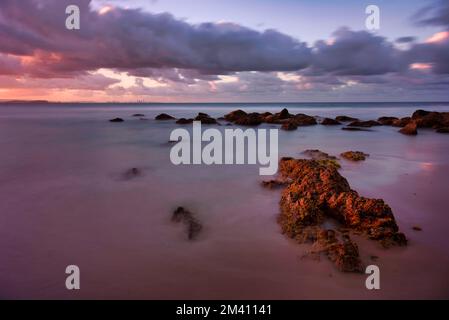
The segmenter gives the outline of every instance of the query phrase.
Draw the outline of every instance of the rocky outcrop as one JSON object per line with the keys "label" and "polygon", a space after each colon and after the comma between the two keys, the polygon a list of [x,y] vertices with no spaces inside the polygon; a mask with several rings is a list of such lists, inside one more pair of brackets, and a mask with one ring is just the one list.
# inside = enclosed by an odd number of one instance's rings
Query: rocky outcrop
{"label": "rocky outcrop", "polygon": [[359,121],[359,119],[347,116],[338,116],[334,119],[340,122],[350,122]]}
{"label": "rocky outcrop", "polygon": [[377,121],[383,125],[391,125],[389,126],[393,125],[394,122],[400,120],[396,117],[380,117]]}
{"label": "rocky outcrop", "polygon": [[326,118],[321,121],[321,125],[327,125],[325,126],[332,125],[340,125],[342,124],[338,121],[330,118]]}
{"label": "rocky outcrop", "polygon": [[194,119],[190,119],[182,118],[178,120],[177,119],[176,124],[182,125],[186,125],[191,124],[194,122]]}
{"label": "rocky outcrop", "polygon": [[367,128],[375,126],[379,126],[383,125],[379,122],[372,120],[368,120],[370,121],[355,121],[351,122],[348,126],[353,127],[363,127]]}
{"label": "rocky outcrop", "polygon": [[160,121],[161,121],[175,120],[175,118],[167,114],[163,113],[161,114],[157,116],[156,116],[155,120]]}
{"label": "rocky outcrop", "polygon": [[196,239],[203,228],[201,223],[197,220],[191,212],[187,210],[182,207],[178,207],[174,212],[172,216],[172,221],[175,222],[179,223],[183,222],[186,227],[187,235],[189,240],[194,240]]}
{"label": "rocky outcrop", "polygon": [[116,118],[114,119],[109,120],[110,122],[115,123],[121,123],[125,121],[121,118]]}
{"label": "rocky outcrop", "polygon": [[250,114],[245,114],[247,115],[241,117],[234,121],[234,122],[236,125],[245,126],[258,126],[263,122],[263,118],[260,114],[256,113],[252,113]]}
{"label": "rocky outcrop", "polygon": [[298,126],[311,126],[316,125],[318,124],[315,118],[311,116],[304,114],[298,114],[294,116],[293,120],[296,124]]}
{"label": "rocky outcrop", "polygon": [[418,128],[432,128],[437,129],[445,127],[449,127],[449,112],[434,112],[421,110],[417,110],[412,116],[412,119],[416,124]]}
{"label": "rocky outcrop", "polygon": [[418,133],[417,129],[417,125],[415,121],[411,121],[404,127],[400,130],[398,131],[401,133],[405,135],[417,135]]}
{"label": "rocky outcrop", "polygon": [[[388,247],[394,245],[407,245],[406,235],[400,233],[391,209],[383,200],[361,197],[356,191],[352,190],[346,179],[342,177],[334,166],[327,165],[315,160],[284,158],[280,161],[280,172],[282,179],[292,181],[283,189],[280,203],[281,211],[278,221],[285,235],[299,242],[313,242],[313,251],[326,254],[339,270],[347,272],[358,272],[362,270],[357,245],[349,238],[348,229],[363,234],[369,238],[380,242],[383,246]],[[329,219],[337,220],[341,225],[343,231],[326,230],[322,228],[322,224]]]}
{"label": "rocky outcrop", "polygon": [[289,131],[293,131],[298,129],[298,125],[295,123],[296,122],[291,120],[289,121],[284,123],[281,127],[282,130]]}
{"label": "rocky outcrop", "polygon": [[211,125],[216,124],[218,124],[217,120],[211,117],[207,114],[203,113],[199,113],[197,117],[193,120],[201,122],[201,124]]}
{"label": "rocky outcrop", "polygon": [[412,121],[411,117],[406,117],[393,121],[392,126],[397,127],[404,127]]}
{"label": "rocky outcrop", "polygon": [[369,158],[369,155],[359,151],[349,151],[341,154],[341,157],[348,160],[357,162],[360,161],[365,161],[368,156]]}

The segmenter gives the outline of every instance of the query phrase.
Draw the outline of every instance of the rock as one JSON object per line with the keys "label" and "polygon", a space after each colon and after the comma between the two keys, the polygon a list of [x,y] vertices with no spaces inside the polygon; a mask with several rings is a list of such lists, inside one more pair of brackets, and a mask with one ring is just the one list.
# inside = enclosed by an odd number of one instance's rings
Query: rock
{"label": "rock", "polygon": [[314,160],[337,160],[337,157],[329,155],[328,153],[323,152],[319,150],[315,150],[311,149],[310,150],[306,150],[301,153],[309,157]]}
{"label": "rock", "polygon": [[369,131],[367,132],[374,131],[369,129],[364,128],[354,127],[343,127],[342,130],[349,131],[366,131],[364,132]]}
{"label": "rock", "polygon": [[190,240],[195,240],[202,229],[203,228],[201,223],[196,219],[192,213],[182,207],[178,207],[174,212],[172,216],[172,221],[175,222],[179,223],[181,222],[185,224],[187,232],[188,238]]}
{"label": "rock", "polygon": [[324,118],[326,119],[322,120],[321,125],[340,125],[342,124],[338,121],[330,118]]}
{"label": "rock", "polygon": [[442,127],[440,128],[439,128],[435,131],[438,133],[449,133],[449,127]]}
{"label": "rock", "polygon": [[245,111],[241,110],[236,110],[224,116],[225,120],[230,122],[234,122],[241,118],[246,116],[247,114]]}
{"label": "rock", "polygon": [[335,230],[328,230],[320,229],[316,234],[316,239],[313,244],[311,254],[325,254],[332,263],[342,272],[355,272],[359,273],[363,272],[363,266],[359,256],[359,252],[357,244],[350,239],[349,235],[344,234],[339,236]]}
{"label": "rock", "polygon": [[380,117],[377,121],[383,125],[393,125],[394,122],[400,120],[396,117]]}
{"label": "rock", "polygon": [[294,131],[298,129],[298,125],[293,121],[289,121],[285,123],[284,123],[281,128],[282,130],[289,131]]}
{"label": "rock", "polygon": [[203,113],[199,113],[197,117],[193,120],[198,121],[200,121],[202,125],[203,124],[210,125],[214,124],[218,124],[219,123],[215,119],[211,117],[207,114]]}
{"label": "rock", "polygon": [[341,272],[362,272],[363,268],[359,255],[357,244],[351,240],[347,232],[338,233],[333,230],[323,230],[320,225],[328,218],[336,219],[345,227],[362,233],[386,246],[395,245],[406,245],[407,241],[404,235],[399,231],[390,208],[381,200],[363,198],[351,189],[347,181],[333,167],[325,166],[314,160],[297,160],[290,158],[283,158],[280,164],[280,171],[283,177],[293,180],[283,191],[281,201],[281,213],[278,219],[284,234],[302,243],[307,242],[313,242],[312,253],[325,254]]}
{"label": "rock", "polygon": [[143,114],[134,114],[133,117],[145,117],[145,115]]}
{"label": "rock", "polygon": [[318,124],[315,118],[311,116],[304,114],[298,114],[294,116],[294,120],[297,126],[309,126],[316,125]]}
{"label": "rock", "polygon": [[115,123],[119,123],[124,122],[124,120],[120,118],[117,118],[109,120],[110,122]]}
{"label": "rock", "polygon": [[176,120],[176,124],[182,125],[186,125],[191,124],[194,122],[194,119],[190,119],[183,118],[179,119],[177,122]]}
{"label": "rock", "polygon": [[365,161],[367,156],[368,158],[370,154],[366,154],[362,152],[356,151],[349,151],[341,154],[341,157],[351,161]]}
{"label": "rock", "polygon": [[302,153],[303,154],[309,157],[314,160],[318,161],[319,163],[323,165],[335,167],[335,168],[340,170],[341,166],[338,161],[337,157],[333,156],[319,150],[307,150]]}
{"label": "rock", "polygon": [[416,135],[418,134],[417,129],[417,124],[413,121],[412,121],[400,130],[398,131],[401,133],[405,135]]}
{"label": "rock", "polygon": [[417,125],[418,128],[433,128],[437,129],[443,127],[449,127],[449,112],[434,112],[421,110],[417,110],[417,111],[413,113],[412,118]]}
{"label": "rock", "polygon": [[287,119],[291,118],[292,117],[294,116],[290,114],[288,110],[289,109],[284,108],[280,113],[276,114],[280,120]]}
{"label": "rock", "polygon": [[340,175],[335,167],[323,165],[314,160],[283,158],[280,162],[280,172],[283,179],[290,179],[294,181],[283,190],[280,204],[281,210],[279,221],[284,234],[294,239],[301,235],[305,227],[319,226],[328,218],[335,219],[346,228],[363,233],[371,239],[379,241],[386,247],[393,245],[407,245],[406,236],[400,232],[390,207],[382,200],[362,197],[355,191],[351,189],[346,179]]}
{"label": "rock", "polygon": [[175,120],[175,118],[167,114],[164,113],[159,115],[154,119],[160,121]]}
{"label": "rock", "polygon": [[129,180],[137,177],[142,176],[142,171],[137,168],[132,168],[125,172],[124,177],[125,180]]}
{"label": "rock", "polygon": [[262,117],[260,114],[256,113],[252,113],[250,114],[246,114],[246,115],[241,117],[234,121],[234,122],[236,125],[247,126],[259,126],[262,122]]}
{"label": "rock", "polygon": [[285,181],[277,180],[270,180],[268,181],[262,181],[261,186],[262,184],[262,187],[270,189],[275,189],[282,188],[289,184],[290,182],[286,180]]}
{"label": "rock", "polygon": [[415,231],[421,232],[422,230],[422,228],[418,226],[414,226],[412,229]]}
{"label": "rock", "polygon": [[353,127],[365,127],[381,126],[381,123],[378,122],[373,120],[368,120],[370,121],[355,121],[351,122],[348,126]]}
{"label": "rock", "polygon": [[409,117],[407,117],[393,121],[392,126],[397,127],[404,127],[412,121],[413,120]]}
{"label": "rock", "polygon": [[347,116],[338,116],[334,119],[337,121],[342,122],[350,122],[359,121],[359,119]]}

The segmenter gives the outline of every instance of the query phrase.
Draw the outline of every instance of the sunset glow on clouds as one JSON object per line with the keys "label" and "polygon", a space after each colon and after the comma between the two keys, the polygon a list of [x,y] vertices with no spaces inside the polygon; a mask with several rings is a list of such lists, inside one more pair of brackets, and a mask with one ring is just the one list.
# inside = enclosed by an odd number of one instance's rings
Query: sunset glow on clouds
{"label": "sunset glow on clouds", "polygon": [[[344,27],[329,31],[329,38],[309,43],[274,29],[256,30],[237,23],[221,21],[193,24],[167,13],[154,14],[146,10],[127,9],[126,1],[115,1],[98,7],[88,0],[25,0],[21,1],[1,0],[0,8],[0,100],[23,99],[61,101],[135,101],[139,100],[168,102],[217,101],[361,101],[401,99],[449,100],[449,25],[443,12],[449,12],[447,1],[436,1],[431,10],[416,18],[419,24],[441,29],[423,41],[414,41],[413,35],[407,34],[398,42],[376,33]],[[75,3],[81,8],[81,29],[74,31],[65,29],[65,6]]]}

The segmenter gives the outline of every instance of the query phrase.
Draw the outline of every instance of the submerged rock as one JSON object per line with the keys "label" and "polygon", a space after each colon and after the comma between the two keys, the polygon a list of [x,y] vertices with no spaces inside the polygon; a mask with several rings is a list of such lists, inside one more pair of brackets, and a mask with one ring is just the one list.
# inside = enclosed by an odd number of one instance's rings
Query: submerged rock
{"label": "submerged rock", "polygon": [[167,114],[164,113],[159,115],[154,119],[160,121],[175,120],[175,118]]}
{"label": "submerged rock", "polygon": [[400,120],[396,117],[380,117],[377,121],[383,125],[393,125],[396,121]]}
{"label": "submerged rock", "polygon": [[341,168],[340,162],[339,164],[337,157],[329,155],[328,153],[323,152],[319,150],[305,150],[305,151],[301,153],[309,157],[313,160],[315,160],[324,165],[336,167],[334,168],[339,169]]}
{"label": "submerged rock", "polygon": [[338,121],[330,118],[325,118],[321,123],[321,125],[340,125],[342,124]]}
{"label": "submerged rock", "polygon": [[392,122],[392,126],[397,127],[404,127],[412,121],[411,117],[403,117],[405,118],[398,119]]}
{"label": "submerged rock", "polygon": [[271,180],[267,181],[262,181],[261,186],[262,184],[262,187],[270,189],[275,189],[282,188],[288,185],[288,184],[292,182],[289,180]]}
{"label": "submerged rock", "polygon": [[365,161],[368,156],[369,158],[369,154],[366,154],[362,152],[356,151],[349,151],[341,154],[341,157],[351,161]]}
{"label": "submerged rock", "polygon": [[357,118],[355,118],[347,116],[338,116],[334,119],[340,122],[350,122],[359,121],[359,119]]}
{"label": "submerged rock", "polygon": [[203,124],[210,125],[214,124],[218,124],[217,120],[211,117],[207,114],[203,113],[199,113],[197,117],[193,120],[198,121],[200,121],[202,125]]}
{"label": "submerged rock", "polygon": [[115,123],[120,123],[125,121],[121,118],[116,118],[114,119],[109,120],[110,122]]}
{"label": "submerged rock", "polygon": [[194,121],[194,119],[188,119],[182,118],[178,120],[177,119],[176,124],[183,125],[192,124]]}
{"label": "submerged rock", "polygon": [[195,240],[202,229],[203,228],[201,223],[196,219],[192,213],[182,207],[178,207],[174,212],[172,216],[172,221],[177,223],[181,222],[185,224],[188,237],[189,240]]}
{"label": "submerged rock", "polygon": [[367,121],[355,121],[351,122],[348,126],[353,127],[366,127],[364,128],[376,126],[381,126],[382,124],[377,121],[371,120]]}
{"label": "submerged rock", "polygon": [[442,127],[440,128],[439,128],[435,131],[438,133],[449,133],[449,127]]}
{"label": "submerged rock", "polygon": [[349,131],[359,131],[372,132],[373,130],[368,129],[364,128],[354,127],[343,127],[342,130]]}
{"label": "submerged rock", "polygon": [[257,113],[252,113],[250,114],[245,114],[247,115],[241,117],[234,121],[234,122],[236,125],[245,126],[259,126],[263,121],[263,119],[261,115]]}
{"label": "submerged rock", "polygon": [[[361,273],[364,269],[360,258],[357,244],[350,239],[349,235],[345,234],[339,235],[335,230],[325,230],[321,229],[317,234],[317,238],[312,247],[311,254],[320,254],[324,253],[328,258],[341,272],[356,272]],[[340,235],[340,237],[336,236]]]}
{"label": "submerged rock", "polygon": [[231,122],[237,121],[239,119],[246,116],[247,114],[245,111],[241,110],[236,110],[224,116],[225,120]]}
{"label": "submerged rock", "polygon": [[412,121],[409,123],[404,127],[400,130],[398,131],[401,133],[405,135],[417,135],[418,133],[417,128],[417,124],[413,121]]}
{"label": "submerged rock", "polygon": [[131,168],[124,173],[123,178],[126,180],[128,180],[142,176],[143,174],[141,170],[137,168]]}
{"label": "submerged rock", "polygon": [[144,114],[134,114],[133,117],[140,117],[138,118],[142,117],[146,117],[145,116]]}
{"label": "submerged rock", "polygon": [[286,122],[282,125],[281,129],[287,131],[294,131],[298,129],[298,125],[293,121],[287,121],[289,122]]}
{"label": "submerged rock", "polygon": [[304,114],[298,114],[294,116],[294,122],[299,126],[309,126],[316,125],[318,124],[315,118],[311,116]]}

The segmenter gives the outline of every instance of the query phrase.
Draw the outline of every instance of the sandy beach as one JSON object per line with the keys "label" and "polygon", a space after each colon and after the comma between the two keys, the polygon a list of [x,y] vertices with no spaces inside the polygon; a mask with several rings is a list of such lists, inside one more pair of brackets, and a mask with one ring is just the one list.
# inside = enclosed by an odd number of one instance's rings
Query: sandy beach
{"label": "sandy beach", "polygon": [[[383,200],[391,207],[400,229],[408,238],[408,246],[384,249],[375,241],[356,235],[362,262],[370,265],[372,256],[378,257],[375,263],[381,268],[381,291],[368,291],[365,287],[365,274],[340,273],[325,257],[319,260],[304,258],[311,245],[297,243],[283,235],[277,222],[281,190],[265,190],[259,185],[263,179],[255,166],[173,166],[169,159],[170,145],[168,141],[171,130],[178,126],[173,122],[158,122],[152,119],[163,111],[179,118],[205,112],[217,118],[237,108],[233,106],[104,106],[45,106],[0,107],[0,145],[2,152],[0,159],[0,251],[3,252],[0,265],[0,297],[5,298],[74,298],[64,287],[66,265],[75,264],[82,269],[83,289],[75,293],[76,298],[219,299],[447,299],[449,295],[449,254],[446,198],[449,173],[448,136],[429,129],[420,129],[418,136],[400,135],[397,128],[386,126],[374,127],[373,131],[345,132],[338,126],[310,126],[279,133],[280,156],[300,158],[305,149],[319,149],[335,156],[347,150],[359,150],[371,154],[365,162],[340,161],[342,168],[338,171],[360,195]],[[386,107],[346,108],[331,106],[324,108],[309,106],[288,106],[291,112],[331,118],[341,114],[368,120],[383,116],[408,116],[415,110],[415,106],[405,107],[401,105]],[[183,226],[171,222],[171,215],[179,205],[192,210],[204,228],[195,241],[187,241]],[[278,112],[283,108],[273,104],[241,109],[260,112]],[[132,168],[139,168],[141,175],[130,179],[125,173]],[[125,121],[122,125],[108,122],[113,117],[122,117]],[[150,120],[144,121],[131,117],[138,112]],[[439,111],[449,111],[449,106],[430,106]],[[413,230],[418,225],[423,231]],[[261,124],[268,129],[273,125]]]}

